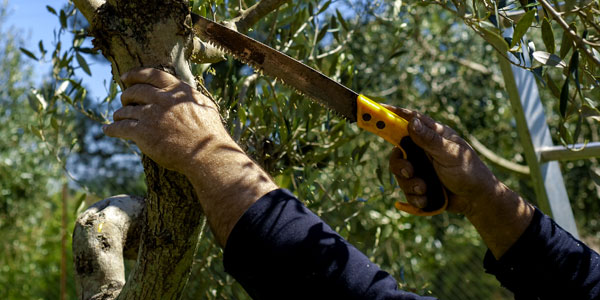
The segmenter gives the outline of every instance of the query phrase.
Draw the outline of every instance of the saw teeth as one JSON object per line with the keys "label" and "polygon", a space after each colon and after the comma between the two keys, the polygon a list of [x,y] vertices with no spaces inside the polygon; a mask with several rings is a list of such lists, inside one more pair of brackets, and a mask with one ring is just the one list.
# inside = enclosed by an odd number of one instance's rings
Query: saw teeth
{"label": "saw teeth", "polygon": [[216,48],[220,51],[224,52],[226,54],[234,57],[238,60],[247,65],[251,67],[257,72],[263,75],[263,71],[261,67],[257,65],[253,62],[244,58],[243,57],[243,56],[230,50],[228,47],[226,47],[211,39],[210,38],[207,42]]}
{"label": "saw teeth", "polygon": [[335,115],[348,121],[350,121],[346,116],[339,113],[335,110],[330,108],[329,106],[318,99],[317,99],[306,94],[292,86],[288,84],[283,80],[279,78],[274,78],[279,81],[285,86],[289,88],[296,93],[301,96],[310,99],[312,103],[315,103],[324,108],[328,111],[334,113]]}
{"label": "saw teeth", "polygon": [[[264,75],[263,69],[259,66],[252,62],[246,59],[240,54],[235,53],[212,38],[208,38],[208,43],[215,47],[219,50],[229,55],[234,57],[238,60],[251,67],[258,73],[262,76]],[[275,80],[280,82],[284,85],[289,88],[296,93],[303,97],[308,98],[314,103],[318,103],[317,104],[338,116],[348,121],[350,121],[346,116],[339,113],[335,110],[330,108],[329,106],[318,99],[304,93],[291,85],[287,84],[283,79],[272,76]]]}

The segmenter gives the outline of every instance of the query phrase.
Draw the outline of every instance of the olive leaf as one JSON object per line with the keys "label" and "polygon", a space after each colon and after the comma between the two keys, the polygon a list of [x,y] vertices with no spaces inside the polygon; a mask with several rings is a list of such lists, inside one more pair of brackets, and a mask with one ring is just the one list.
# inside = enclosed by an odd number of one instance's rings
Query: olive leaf
{"label": "olive leaf", "polygon": [[507,52],[509,48],[509,46],[505,39],[496,31],[489,29],[485,27],[480,27],[481,33],[482,33],[485,40],[494,46],[495,49],[503,54]]}
{"label": "olive leaf", "polygon": [[555,51],[555,42],[554,33],[551,25],[547,18],[544,18],[542,22],[542,38],[547,51],[550,53],[554,53]]}
{"label": "olive leaf", "polygon": [[548,66],[555,67],[563,68],[567,66],[565,62],[558,56],[554,54],[548,52],[542,51],[535,51],[532,55],[535,60],[543,64]]}
{"label": "olive leaf", "polygon": [[515,28],[513,35],[512,41],[510,46],[513,47],[520,41],[527,31],[531,26],[535,17],[536,10],[530,10],[519,20]]}

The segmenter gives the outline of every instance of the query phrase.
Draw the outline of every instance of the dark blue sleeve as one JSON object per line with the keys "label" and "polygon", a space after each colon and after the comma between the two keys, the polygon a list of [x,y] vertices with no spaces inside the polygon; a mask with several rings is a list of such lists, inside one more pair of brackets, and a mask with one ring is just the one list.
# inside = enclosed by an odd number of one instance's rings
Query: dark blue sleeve
{"label": "dark blue sleeve", "polygon": [[264,196],[249,208],[234,227],[228,239],[224,254],[224,269],[239,282],[253,299],[433,299],[398,290],[398,284],[389,274],[383,271],[358,250],[346,241],[286,190],[278,189]]}
{"label": "dark blue sleeve", "polygon": [[532,222],[515,244],[497,261],[489,250],[484,259],[484,266],[487,272],[495,275],[501,284],[513,292],[516,300],[523,299],[600,299],[600,259],[599,255],[556,224],[553,220],[536,209]]}

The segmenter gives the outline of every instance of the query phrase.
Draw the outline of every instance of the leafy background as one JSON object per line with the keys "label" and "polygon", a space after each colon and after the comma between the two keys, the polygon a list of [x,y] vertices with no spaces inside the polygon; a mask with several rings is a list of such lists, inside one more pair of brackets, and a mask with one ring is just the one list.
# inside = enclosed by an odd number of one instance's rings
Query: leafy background
{"label": "leafy background", "polygon": [[[498,51],[528,49],[535,61],[528,69],[536,74],[555,144],[598,140],[598,72],[593,60],[585,56],[556,21],[533,9],[537,3],[524,7],[530,11],[518,20],[502,22],[503,26],[516,28],[513,40],[500,38],[499,31],[488,19],[498,5],[494,1],[478,3],[431,1],[337,1],[291,1],[262,20],[247,34],[305,62],[342,83],[381,102],[419,110],[477,140],[503,158],[522,165],[526,164],[498,65]],[[86,84],[94,79],[89,63],[105,63],[101,55],[88,47],[87,24],[69,1],[48,7],[48,13],[56,15],[54,42],[48,46],[40,42],[35,49],[22,49],[23,33],[11,28],[0,27],[0,103],[0,233],[5,242],[0,247],[0,297],[4,299],[55,299],[61,297],[60,280],[67,279],[66,298],[75,298],[70,250],[60,247],[63,236],[69,246],[73,221],[82,209],[101,198],[124,193],[144,195],[145,186],[137,148],[129,143],[104,137],[99,125],[108,121],[118,105],[119,90],[114,83],[109,84],[105,98],[96,101],[87,96]],[[331,226],[398,280],[401,288],[445,299],[508,299],[512,297],[480,266],[485,248],[474,229],[462,216],[447,214],[425,218],[411,216],[394,210],[393,203],[404,198],[388,170],[387,161],[391,147],[380,139],[358,129],[268,77],[255,74],[252,69],[231,58],[211,65],[194,65],[194,69],[218,101],[232,136],[272,175],[279,185],[289,189]],[[598,220],[598,189],[593,180],[598,161],[591,159],[560,163],[581,236],[592,246],[598,245],[600,224]],[[246,293],[223,271],[222,253],[205,231],[184,299],[247,299]],[[598,2],[582,7],[574,5],[565,19],[573,24],[578,36],[597,43]],[[255,1],[190,1],[191,10],[218,20],[228,20]],[[492,161],[488,161],[495,174],[530,201],[536,201],[529,178],[497,167]],[[52,68],[47,71],[48,83],[38,87],[29,78],[38,61],[51,62]],[[4,23],[10,3],[2,5],[0,24]],[[66,255],[66,274],[61,274],[61,254]],[[531,43],[521,43],[518,37],[526,33]],[[81,78],[76,71],[90,74]]]}

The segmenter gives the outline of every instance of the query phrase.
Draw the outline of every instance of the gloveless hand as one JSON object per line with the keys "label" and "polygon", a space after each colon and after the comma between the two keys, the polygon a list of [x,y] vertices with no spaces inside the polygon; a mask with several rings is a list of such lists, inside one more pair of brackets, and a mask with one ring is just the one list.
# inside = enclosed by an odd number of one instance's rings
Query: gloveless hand
{"label": "gloveless hand", "polygon": [[[442,183],[447,188],[449,201],[447,209],[452,212],[464,214],[477,230],[488,247],[496,258],[502,257],[521,235],[529,225],[535,211],[533,206],[527,202],[497,179],[478,157],[473,149],[452,129],[436,122],[428,117],[409,110],[386,106],[392,111],[409,121],[408,132],[413,141],[430,155],[434,168]],[[409,161],[402,159],[401,151],[395,150],[390,159],[390,168],[395,175],[400,186],[404,190],[408,202],[418,207],[424,207],[429,199],[424,196],[427,187],[422,179],[413,177],[413,166]]]}
{"label": "gloveless hand", "polygon": [[193,88],[167,73],[154,69],[134,69],[121,77],[127,88],[123,93],[121,99],[123,107],[114,113],[114,123],[104,127],[105,135],[133,140],[145,154],[164,167],[177,171],[186,175],[194,187],[214,234],[219,243],[224,246],[233,227],[246,210],[262,196],[278,187],[266,173],[251,160],[231,138],[222,124],[216,105]]}
{"label": "gloveless hand", "polygon": [[[472,148],[452,129],[435,121],[424,115],[409,110],[387,106],[392,111],[409,121],[408,131],[414,142],[421,147],[431,156],[433,166],[441,181],[448,191],[449,202],[447,210],[468,215],[473,213],[473,207],[478,205],[479,200],[493,195],[501,184],[487,167],[483,163]],[[400,186],[404,192],[409,203],[420,208],[425,207],[428,200],[425,195],[427,187],[424,181],[420,178],[413,177],[413,165],[407,160],[402,159],[402,153],[399,149],[395,149],[390,158],[390,168],[395,175]]]}
{"label": "gloveless hand", "polygon": [[211,152],[212,148],[225,144],[237,147],[222,125],[216,105],[209,99],[187,84],[167,73],[153,68],[143,69],[135,69],[125,74],[121,78],[126,87],[121,97],[122,107],[114,113],[114,123],[103,127],[106,136],[118,137],[134,141],[140,150],[162,166],[185,174],[189,172],[190,162],[204,160],[201,156]]}

